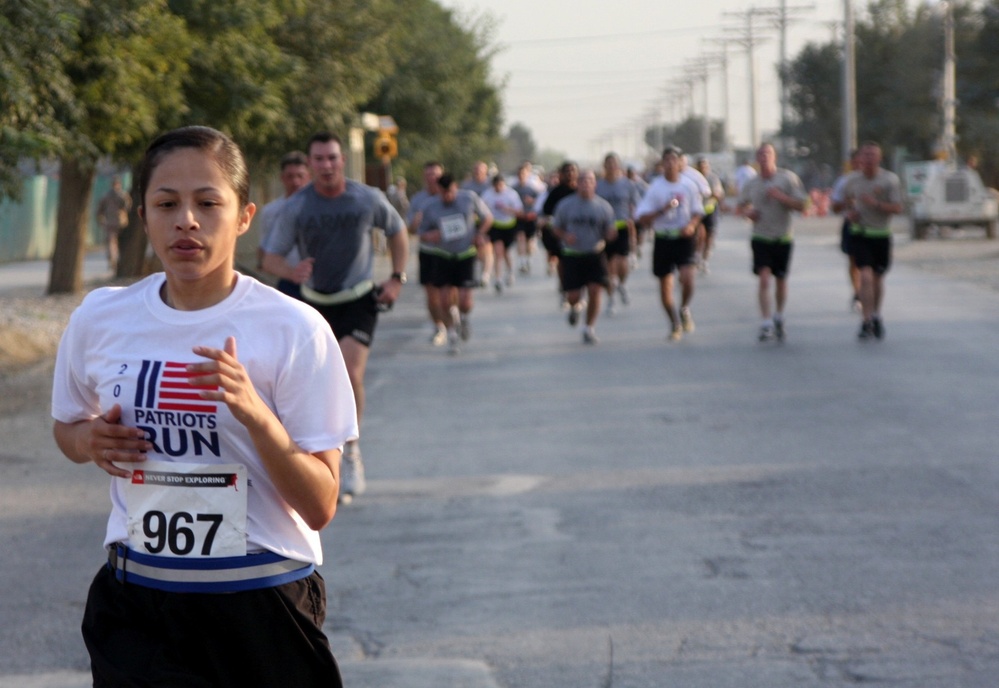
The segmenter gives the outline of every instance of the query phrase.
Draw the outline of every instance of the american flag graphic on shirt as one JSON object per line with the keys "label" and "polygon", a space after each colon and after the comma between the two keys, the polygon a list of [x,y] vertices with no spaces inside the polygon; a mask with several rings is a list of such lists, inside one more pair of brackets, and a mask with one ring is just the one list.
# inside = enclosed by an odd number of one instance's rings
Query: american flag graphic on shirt
{"label": "american flag graphic on shirt", "polygon": [[217,390],[219,386],[195,386],[190,383],[190,378],[194,375],[186,371],[188,363],[152,361],[144,360],[138,377],[135,404],[136,408],[207,413],[217,413],[217,405],[215,401],[202,399],[199,395],[200,390]]}

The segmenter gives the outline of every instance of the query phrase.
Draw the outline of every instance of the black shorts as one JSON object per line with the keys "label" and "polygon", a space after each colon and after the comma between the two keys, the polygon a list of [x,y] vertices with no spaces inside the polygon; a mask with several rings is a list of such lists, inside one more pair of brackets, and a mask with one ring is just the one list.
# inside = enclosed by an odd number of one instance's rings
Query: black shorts
{"label": "black shorts", "polygon": [[419,283],[424,286],[432,285],[432,278],[435,262],[436,255],[423,251],[418,252],[419,268]]}
{"label": "black shorts", "polygon": [[516,230],[517,233],[521,233],[528,239],[533,238],[537,232],[537,222],[534,220],[525,220],[519,219],[517,223]]}
{"label": "black shorts", "polygon": [[772,275],[779,279],[785,278],[788,274],[793,246],[793,242],[770,241],[754,238],[751,242],[751,246],[753,258],[752,267],[753,274],[759,275],[763,268],[769,268]]}
{"label": "black shorts", "polygon": [[716,228],[717,218],[717,211],[710,213],[703,216],[701,221],[707,233],[714,233]]}
{"label": "black shorts", "polygon": [[104,565],[91,583],[82,625],[83,638],[90,655],[94,687],[117,688],[154,685],[171,686],[238,688],[246,686],[276,686],[341,687],[342,678],[322,627],[326,616],[326,585],[317,571],[300,580],[271,588],[220,594],[166,592],[137,585],[119,583],[110,569]]}
{"label": "black shorts", "polygon": [[852,232],[851,234],[851,221],[844,219],[841,229],[841,241],[840,246],[842,253],[850,256],[852,252],[851,247]]}
{"label": "black shorts", "polygon": [[657,236],[654,243],[653,264],[653,272],[654,276],[662,278],[685,266],[694,264],[695,244],[693,237],[678,237],[674,238]]}
{"label": "black shorts", "polygon": [[627,226],[617,228],[617,238],[613,241],[607,242],[604,250],[608,257],[617,256],[622,256],[627,257],[631,251],[631,238]]}
{"label": "black shorts", "polygon": [[304,300],[317,310],[329,324],[338,342],[348,336],[367,346],[371,346],[379,312],[376,292],[372,290],[354,301],[333,305],[321,305]]}
{"label": "black shorts", "polygon": [[434,255],[434,268],[431,280],[432,285],[439,288],[446,287],[471,288],[476,286],[475,274],[476,254],[472,254],[466,257],[449,257]]}
{"label": "black shorts", "polygon": [[490,244],[500,242],[507,248],[515,242],[516,236],[515,226],[507,228],[501,228],[491,227],[488,232]]}
{"label": "black shorts", "polygon": [[608,276],[606,258],[605,253],[573,254],[563,254],[560,259],[562,266],[562,282],[563,290],[567,292],[575,291],[591,284],[606,286],[608,282]]}
{"label": "black shorts", "polygon": [[892,254],[892,244],[891,237],[871,237],[853,234],[850,239],[851,253],[858,268],[871,268],[875,274],[884,274],[890,269]]}

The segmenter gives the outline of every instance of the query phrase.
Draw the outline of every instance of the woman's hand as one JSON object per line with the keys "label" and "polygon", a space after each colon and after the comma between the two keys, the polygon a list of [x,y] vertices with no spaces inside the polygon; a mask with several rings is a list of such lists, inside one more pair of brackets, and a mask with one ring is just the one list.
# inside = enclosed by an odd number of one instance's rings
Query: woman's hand
{"label": "woman's hand", "polygon": [[260,411],[263,404],[245,369],[237,358],[236,338],[230,336],[225,341],[224,350],[205,346],[197,346],[193,348],[194,353],[210,360],[205,362],[189,364],[186,371],[193,374],[189,383],[195,387],[206,387],[198,393],[203,399],[220,401],[226,404],[235,418],[245,426],[255,422],[262,422]]}
{"label": "woman's hand", "polygon": [[132,463],[145,461],[147,452],[153,449],[153,444],[146,439],[146,432],[139,428],[127,426],[121,423],[122,410],[120,405],[116,404],[103,415],[89,420],[72,423],[55,422],[54,436],[59,447],[68,458],[76,463],[85,463],[92,462],[111,476],[125,478],[131,478],[131,471],[114,464]]}

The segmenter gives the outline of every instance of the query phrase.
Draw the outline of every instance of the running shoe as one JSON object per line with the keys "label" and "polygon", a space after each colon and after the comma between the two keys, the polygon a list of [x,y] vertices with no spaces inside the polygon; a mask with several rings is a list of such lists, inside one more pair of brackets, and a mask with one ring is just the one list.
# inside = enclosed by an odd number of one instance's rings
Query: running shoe
{"label": "running shoe", "polygon": [[460,353],[460,341],[458,332],[453,329],[448,331],[448,353],[453,355]]}
{"label": "running shoe", "polygon": [[759,342],[765,342],[773,340],[775,337],[775,329],[771,324],[761,326],[758,337]]}
{"label": "running shoe", "polygon": [[778,341],[784,341],[785,333],[783,320],[775,318],[774,321],[774,332],[775,336]]}
{"label": "running shoe", "polygon": [[858,339],[865,340],[869,339],[874,337],[874,332],[872,323],[869,321],[864,321],[858,334]]}
{"label": "running shoe", "polygon": [[571,327],[575,327],[578,323],[581,309],[580,306],[582,304],[578,304],[570,306],[568,316],[568,322]]}
{"label": "running shoe", "polygon": [[682,329],[679,327],[675,327],[672,331],[668,338],[672,342],[679,342],[682,337]]}
{"label": "running shoe", "polygon": [[622,305],[628,306],[630,302],[630,296],[626,287],[624,284],[618,284],[617,291],[620,297]]}
{"label": "running shoe", "polygon": [[598,343],[598,340],[592,327],[586,327],[583,331],[582,336],[582,340],[584,344],[588,344],[592,345]]}
{"label": "running shoe", "polygon": [[695,326],[690,309],[689,307],[682,307],[680,313],[682,327],[684,332],[690,333],[695,330]]}
{"label": "running shoe", "polygon": [[874,317],[871,321],[871,331],[875,338],[879,340],[883,339],[885,335],[885,331],[882,320],[878,317]]}
{"label": "running shoe", "polygon": [[434,347],[440,347],[444,346],[447,342],[447,334],[446,329],[441,328],[435,331],[431,338],[431,342]]}
{"label": "running shoe", "polygon": [[341,484],[341,495],[345,495],[349,498],[363,494],[366,489],[366,483],[364,475],[364,469],[360,451],[356,443],[346,448],[341,458],[340,474]]}
{"label": "running shoe", "polygon": [[501,281],[497,279],[494,283],[494,288],[497,294],[501,294],[503,290],[503,285]]}

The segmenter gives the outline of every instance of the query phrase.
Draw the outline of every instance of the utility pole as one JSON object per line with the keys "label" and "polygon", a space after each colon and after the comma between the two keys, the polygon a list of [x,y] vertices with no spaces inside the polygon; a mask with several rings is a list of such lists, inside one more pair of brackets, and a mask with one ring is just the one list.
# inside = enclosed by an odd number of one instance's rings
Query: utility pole
{"label": "utility pole", "polygon": [[846,163],[850,157],[850,152],[857,147],[857,133],[855,65],[854,23],[852,0],[844,0],[844,32],[843,51],[842,100],[843,104],[842,159]]}
{"label": "utility pole", "polygon": [[721,40],[722,52],[709,54],[705,57],[714,61],[721,65],[722,78],[723,110],[723,124],[722,151],[727,152],[731,150],[731,136],[730,138],[731,124],[729,95],[728,60],[727,41]]}
{"label": "utility pole", "polygon": [[755,65],[755,55],[754,50],[757,45],[765,39],[756,34],[753,19],[758,11],[752,8],[744,12],[727,12],[723,14],[744,18],[745,22],[744,28],[731,30],[738,33],[734,41],[743,47],[747,53],[749,90],[750,147],[755,149],[759,143],[758,113],[756,99],[757,83]]}
{"label": "utility pole", "polygon": [[956,144],[956,60],[954,40],[954,23],[952,1],[946,0],[941,3],[944,14],[943,20],[944,36],[944,54],[942,99],[943,127],[940,146],[948,161],[953,164],[957,161]]}
{"label": "utility pole", "polygon": [[756,10],[760,14],[771,16],[775,27],[779,31],[779,52],[780,98],[780,122],[781,132],[785,130],[790,118],[789,109],[789,92],[786,71],[789,63],[787,53],[787,30],[789,25],[795,21],[791,14],[798,12],[811,11],[815,9],[815,5],[805,5],[787,6],[787,0],[780,0],[779,6],[772,8],[764,8]]}
{"label": "utility pole", "polygon": [[707,59],[702,57],[702,58],[689,62],[686,70],[690,77],[693,83],[699,81],[702,89],[702,118],[700,136],[700,152],[707,153],[711,151],[708,87],[708,68],[710,63]]}

